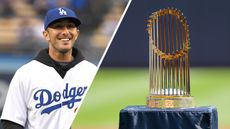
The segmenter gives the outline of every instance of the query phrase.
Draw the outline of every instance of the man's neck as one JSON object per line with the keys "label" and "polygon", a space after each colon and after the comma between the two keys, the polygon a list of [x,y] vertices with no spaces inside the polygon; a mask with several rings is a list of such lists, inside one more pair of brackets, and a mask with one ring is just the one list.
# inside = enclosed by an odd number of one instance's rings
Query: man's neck
{"label": "man's neck", "polygon": [[72,55],[72,50],[65,53],[56,52],[52,51],[49,50],[49,56],[54,60],[57,62],[69,62],[73,61],[74,57]]}

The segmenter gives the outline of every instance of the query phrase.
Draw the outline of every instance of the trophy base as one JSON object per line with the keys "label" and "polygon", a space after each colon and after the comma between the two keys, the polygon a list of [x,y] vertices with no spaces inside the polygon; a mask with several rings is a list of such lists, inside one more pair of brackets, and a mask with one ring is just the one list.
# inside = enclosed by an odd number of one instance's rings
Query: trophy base
{"label": "trophy base", "polygon": [[149,95],[151,96],[147,97],[147,106],[151,108],[185,108],[194,107],[193,104],[193,97],[187,96],[159,96]]}

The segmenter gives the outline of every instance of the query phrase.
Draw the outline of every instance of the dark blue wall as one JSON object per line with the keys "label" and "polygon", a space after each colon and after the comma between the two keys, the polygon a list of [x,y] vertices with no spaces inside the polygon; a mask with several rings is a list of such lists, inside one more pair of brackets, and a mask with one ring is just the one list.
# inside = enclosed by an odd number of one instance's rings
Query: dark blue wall
{"label": "dark blue wall", "polygon": [[159,10],[164,8],[173,7],[181,10],[185,15],[189,25],[191,46],[190,54],[191,66],[230,66],[230,1],[228,0],[133,0],[118,30],[103,62],[102,66],[148,66],[148,37],[146,29],[146,21],[151,13]]}

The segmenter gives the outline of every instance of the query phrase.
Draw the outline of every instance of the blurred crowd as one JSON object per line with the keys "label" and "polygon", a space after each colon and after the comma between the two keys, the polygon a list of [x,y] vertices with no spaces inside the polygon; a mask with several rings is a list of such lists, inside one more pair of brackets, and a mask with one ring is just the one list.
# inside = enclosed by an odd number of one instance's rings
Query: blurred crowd
{"label": "blurred crowd", "polygon": [[95,0],[91,1],[87,0],[1,0],[0,3],[0,54],[4,53],[17,54],[35,54],[38,50],[47,46],[47,44],[42,36],[44,15],[48,9],[56,7],[67,7],[72,9],[77,12],[83,24],[80,27],[81,34],[77,42],[76,46],[82,49],[84,54],[91,60],[97,60],[102,54],[113,33],[122,14],[129,0]]}

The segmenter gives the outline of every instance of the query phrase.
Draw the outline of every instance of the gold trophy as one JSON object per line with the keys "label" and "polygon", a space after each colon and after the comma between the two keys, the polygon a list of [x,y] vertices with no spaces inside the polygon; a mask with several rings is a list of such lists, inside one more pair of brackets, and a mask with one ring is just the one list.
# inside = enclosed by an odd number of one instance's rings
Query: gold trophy
{"label": "gold trophy", "polygon": [[182,108],[193,107],[193,99],[190,95],[190,87],[189,64],[189,50],[190,46],[189,37],[189,32],[187,22],[185,18],[182,13],[177,9],[169,8],[154,12],[148,19],[147,29],[149,38],[149,71],[150,77],[149,81],[150,87],[150,94],[147,98],[147,106],[153,108]]}

